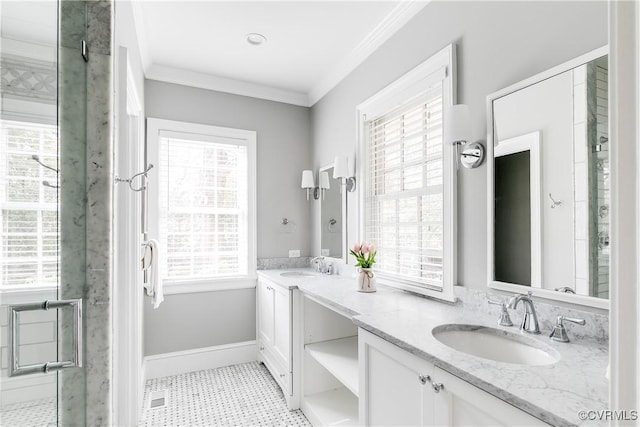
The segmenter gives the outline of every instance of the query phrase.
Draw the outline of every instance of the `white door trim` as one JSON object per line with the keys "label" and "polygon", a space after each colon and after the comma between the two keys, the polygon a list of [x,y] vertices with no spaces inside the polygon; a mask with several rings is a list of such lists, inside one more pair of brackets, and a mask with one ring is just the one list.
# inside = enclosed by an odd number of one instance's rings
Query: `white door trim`
{"label": "white door trim", "polygon": [[[137,425],[141,415],[144,386],[142,367],[142,273],[138,267],[141,249],[141,193],[131,191],[127,184],[118,184],[114,190],[114,283],[113,293],[115,302],[113,319],[114,365],[113,379],[114,383],[114,409],[113,418],[118,425]],[[142,105],[128,59],[127,48],[120,46],[116,60],[116,81],[114,98],[116,102],[115,123],[116,121],[114,163],[115,167],[114,174],[128,178],[141,170],[143,158],[144,119],[142,115]]]}
{"label": "white door trim", "polygon": [[[609,20],[610,66],[609,75],[611,174],[611,282],[610,297],[611,301],[610,322],[610,409],[628,411],[640,408],[640,374],[638,358],[640,354],[640,331],[638,309],[640,305],[639,276],[638,266],[640,261],[640,176],[638,172],[640,132],[638,117],[640,113],[640,84],[638,72],[640,68],[640,12],[638,2],[609,1]],[[635,425],[635,421],[631,421],[620,425]]]}

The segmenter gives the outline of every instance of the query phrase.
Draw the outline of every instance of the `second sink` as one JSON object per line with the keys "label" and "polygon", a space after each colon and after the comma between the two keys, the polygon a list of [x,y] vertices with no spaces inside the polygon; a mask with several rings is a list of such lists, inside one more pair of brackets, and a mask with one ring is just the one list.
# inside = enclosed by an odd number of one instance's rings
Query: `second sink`
{"label": "second sink", "polygon": [[447,324],[436,327],[432,330],[433,336],[442,343],[456,350],[479,357],[495,361],[533,366],[550,365],[561,359],[559,353],[552,348],[537,340],[494,328],[476,325],[454,324]]}

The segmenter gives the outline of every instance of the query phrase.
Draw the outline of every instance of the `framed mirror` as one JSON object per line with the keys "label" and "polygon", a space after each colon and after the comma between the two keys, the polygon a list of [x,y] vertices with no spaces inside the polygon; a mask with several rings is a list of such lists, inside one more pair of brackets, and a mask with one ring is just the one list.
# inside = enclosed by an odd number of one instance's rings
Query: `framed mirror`
{"label": "framed mirror", "polygon": [[320,168],[318,178],[319,185],[320,219],[320,254],[326,258],[332,258],[346,262],[346,192],[342,189],[338,179],[333,178],[333,173],[334,165],[332,164]]}
{"label": "framed mirror", "polygon": [[604,47],[487,96],[488,135],[488,287],[519,293],[530,291],[536,296],[608,309],[609,281],[609,185],[608,94],[608,49]]}

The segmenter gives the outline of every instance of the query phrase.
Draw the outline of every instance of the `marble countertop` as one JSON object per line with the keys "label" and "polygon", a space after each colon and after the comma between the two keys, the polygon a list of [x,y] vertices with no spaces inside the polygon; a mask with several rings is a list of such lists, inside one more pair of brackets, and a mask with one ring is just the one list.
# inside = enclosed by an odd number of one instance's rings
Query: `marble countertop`
{"label": "marble countertop", "polygon": [[[462,308],[460,305],[444,303],[392,288],[379,286],[378,292],[369,294],[356,292],[354,278],[339,276],[321,276],[283,278],[280,274],[283,270],[267,270],[259,273],[289,288],[298,288],[301,292],[352,319],[356,325],[414,354],[536,417],[552,425],[607,425],[593,421],[582,421],[577,416],[579,410],[602,410],[608,408],[608,380],[604,377],[608,361],[608,347],[594,340],[579,339],[566,344],[548,340],[548,330],[537,336],[525,335],[556,350],[562,356],[558,362],[544,366],[526,366],[492,361],[457,351],[439,342],[431,333],[433,328],[445,324],[468,324],[492,327],[518,334],[518,327],[501,327],[495,324],[495,317]],[[519,324],[519,316],[513,315],[514,323]]]}
{"label": "marble countertop", "polygon": [[[257,271],[258,277],[265,278],[287,289],[296,289],[302,282],[312,278],[326,277],[319,273],[315,272],[315,270],[310,268],[290,268],[288,269],[281,269],[259,270]],[[296,272],[311,275],[309,276],[282,276],[281,273]]]}

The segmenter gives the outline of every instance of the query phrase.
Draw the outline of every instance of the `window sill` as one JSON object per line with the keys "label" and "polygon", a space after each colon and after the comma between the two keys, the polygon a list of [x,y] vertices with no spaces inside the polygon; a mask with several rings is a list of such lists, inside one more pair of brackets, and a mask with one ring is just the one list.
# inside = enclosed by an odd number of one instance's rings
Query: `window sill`
{"label": "window sill", "polygon": [[257,276],[253,275],[252,276],[209,279],[179,280],[164,281],[164,295],[185,294],[189,293],[212,292],[246,289],[252,289],[256,287]]}
{"label": "window sill", "polygon": [[403,280],[382,275],[378,275],[378,282],[379,284],[407,291],[434,299],[452,303],[456,302],[456,298],[453,294],[452,288],[450,291],[445,287],[438,287],[426,284],[422,285],[417,283]]}
{"label": "window sill", "polygon": [[0,289],[0,297],[2,305],[15,304],[48,300],[57,299],[58,287],[57,285],[50,285],[48,286],[28,287],[24,287],[17,289],[6,288]]}

